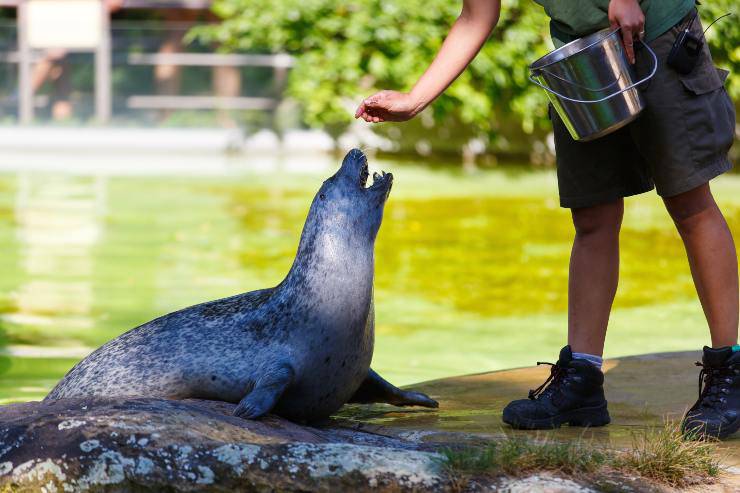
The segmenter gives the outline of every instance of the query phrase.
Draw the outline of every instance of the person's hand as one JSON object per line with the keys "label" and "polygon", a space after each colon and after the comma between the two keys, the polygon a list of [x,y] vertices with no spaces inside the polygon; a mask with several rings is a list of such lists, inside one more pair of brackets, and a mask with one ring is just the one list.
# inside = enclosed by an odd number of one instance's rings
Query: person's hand
{"label": "person's hand", "polygon": [[639,5],[637,0],[611,0],[609,4],[608,16],[612,29],[621,28],[623,43],[630,63],[635,64],[635,57],[633,44],[635,38],[642,39],[644,35],[644,29],[645,17]]}
{"label": "person's hand", "polygon": [[414,117],[423,107],[411,97],[410,94],[387,90],[383,90],[363,100],[355,112],[355,118],[363,118],[366,122],[375,123],[390,121],[394,121],[398,122],[408,120]]}

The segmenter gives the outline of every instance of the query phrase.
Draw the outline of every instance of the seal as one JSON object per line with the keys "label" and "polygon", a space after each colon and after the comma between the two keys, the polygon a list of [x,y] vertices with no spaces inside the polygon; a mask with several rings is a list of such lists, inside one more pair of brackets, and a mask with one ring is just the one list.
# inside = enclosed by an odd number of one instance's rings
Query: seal
{"label": "seal", "polygon": [[293,264],[285,279],[275,287],[237,295],[188,307],[145,323],[106,343],[72,368],[45,398],[146,396],[176,399],[197,398],[238,403],[233,414],[250,420],[271,412],[295,421],[309,422],[326,418],[348,402],[383,402],[401,406],[414,405],[437,408],[438,403],[422,393],[398,389],[370,369],[374,343],[374,310],[373,301],[374,245],[393,180],[392,173],[374,174],[372,186],[367,187],[368,169],[366,156],[356,148],[346,155],[339,170],[322,184],[310,207]]}

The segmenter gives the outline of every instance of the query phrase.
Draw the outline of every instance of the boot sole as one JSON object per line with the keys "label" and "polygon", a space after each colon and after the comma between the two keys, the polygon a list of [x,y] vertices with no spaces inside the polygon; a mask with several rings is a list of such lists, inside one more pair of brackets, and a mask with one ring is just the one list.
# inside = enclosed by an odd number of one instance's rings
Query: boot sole
{"label": "boot sole", "polygon": [[708,437],[722,440],[736,433],[740,428],[740,417],[735,419],[735,421],[728,426],[720,428],[708,427],[707,428],[699,427],[693,432],[691,428],[687,430],[684,425],[682,428],[683,433],[694,438]]}
{"label": "boot sole", "polygon": [[737,432],[740,428],[740,419],[735,418],[737,419],[729,426],[720,429],[717,435],[717,439],[724,439]]}
{"label": "boot sole", "polygon": [[531,430],[544,429],[551,429],[558,428],[566,423],[571,426],[586,427],[597,427],[609,424],[611,421],[606,403],[600,406],[579,408],[547,418],[533,419],[511,416],[504,412],[503,421],[516,429],[527,429]]}

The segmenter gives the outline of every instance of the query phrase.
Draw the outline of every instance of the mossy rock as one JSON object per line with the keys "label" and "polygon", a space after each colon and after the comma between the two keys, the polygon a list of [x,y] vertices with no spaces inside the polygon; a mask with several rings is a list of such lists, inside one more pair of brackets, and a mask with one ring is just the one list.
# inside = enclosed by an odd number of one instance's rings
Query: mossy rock
{"label": "mossy rock", "polygon": [[436,453],[416,449],[395,439],[342,429],[303,427],[273,416],[256,422],[230,416],[231,404],[206,401],[176,401],[140,398],[121,400],[66,399],[50,403],[38,402],[11,405],[0,408],[0,491],[102,491],[368,491],[380,488],[392,491],[442,491],[445,487]]}

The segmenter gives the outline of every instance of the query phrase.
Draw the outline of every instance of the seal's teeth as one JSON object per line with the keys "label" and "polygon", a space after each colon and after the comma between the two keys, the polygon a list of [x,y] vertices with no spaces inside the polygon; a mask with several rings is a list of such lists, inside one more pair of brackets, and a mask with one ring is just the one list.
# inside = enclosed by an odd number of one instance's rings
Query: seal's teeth
{"label": "seal's teeth", "polygon": [[365,187],[366,185],[369,174],[367,163],[365,163],[361,169],[360,172],[359,180],[359,184],[361,187]]}

